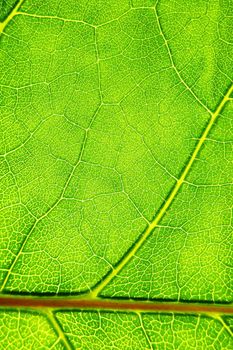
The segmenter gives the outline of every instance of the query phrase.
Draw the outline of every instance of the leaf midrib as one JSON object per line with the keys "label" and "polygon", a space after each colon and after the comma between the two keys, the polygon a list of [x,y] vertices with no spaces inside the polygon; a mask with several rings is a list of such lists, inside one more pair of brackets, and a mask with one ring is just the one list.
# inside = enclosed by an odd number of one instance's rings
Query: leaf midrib
{"label": "leaf midrib", "polygon": [[28,309],[52,309],[53,311],[72,310],[96,310],[123,311],[146,312],[153,313],[157,312],[174,313],[184,313],[216,315],[233,315],[233,304],[223,304],[200,302],[194,302],[152,301],[117,299],[97,298],[93,299],[89,298],[64,296],[65,297],[43,297],[21,296],[9,296],[5,295],[0,297],[0,307],[3,308],[19,308],[17,307]]}

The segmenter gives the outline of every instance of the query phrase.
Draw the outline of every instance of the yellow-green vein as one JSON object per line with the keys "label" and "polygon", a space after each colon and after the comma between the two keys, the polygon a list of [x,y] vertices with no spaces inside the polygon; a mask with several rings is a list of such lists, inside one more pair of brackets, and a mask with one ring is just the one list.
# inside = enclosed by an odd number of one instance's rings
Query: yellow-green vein
{"label": "yellow-green vein", "polygon": [[158,213],[138,240],[132,247],[124,257],[112,271],[94,288],[90,294],[91,297],[97,297],[98,295],[103,289],[126,265],[137,252],[152,232],[157,226],[169,207],[170,207],[174,199],[182,185],[188,174],[200,150],[208,135],[216,120],[225,106],[226,102],[230,100],[230,96],[233,91],[233,86],[232,84],[218,105],[214,113],[211,113],[210,119],[201,136],[195,148],[180,177],[171,191],[167,199],[163,205]]}
{"label": "yellow-green vein", "polygon": [[5,28],[8,24],[13,18],[17,13],[18,9],[20,8],[24,1],[25,0],[19,0],[18,2],[10,13],[5,19],[3,22],[0,22],[0,35],[4,30]]}
{"label": "yellow-green vein", "polygon": [[46,310],[44,312],[48,319],[58,336],[58,337],[61,341],[64,347],[64,349],[69,350],[73,350],[64,332],[56,318],[52,310]]}

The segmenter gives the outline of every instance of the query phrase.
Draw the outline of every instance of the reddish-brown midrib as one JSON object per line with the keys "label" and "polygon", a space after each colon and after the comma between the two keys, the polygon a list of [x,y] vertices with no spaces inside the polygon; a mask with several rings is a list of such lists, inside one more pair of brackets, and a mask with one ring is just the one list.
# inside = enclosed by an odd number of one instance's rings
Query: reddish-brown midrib
{"label": "reddish-brown midrib", "polygon": [[48,298],[40,297],[42,298],[22,297],[8,297],[0,297],[0,307],[9,308],[43,308],[66,309],[112,310],[131,311],[160,312],[169,312],[192,313],[210,313],[229,314],[233,314],[233,306],[225,304],[215,304],[195,303],[187,302],[189,303],[159,302],[133,301],[101,299],[73,299],[69,297],[65,298]]}

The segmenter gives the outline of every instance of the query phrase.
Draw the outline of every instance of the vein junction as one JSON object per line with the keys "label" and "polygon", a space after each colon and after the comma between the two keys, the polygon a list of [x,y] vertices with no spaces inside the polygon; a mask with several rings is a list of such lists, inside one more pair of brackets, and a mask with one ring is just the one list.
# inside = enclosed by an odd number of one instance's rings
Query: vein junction
{"label": "vein junction", "polygon": [[24,1],[25,0],[19,0],[19,2],[18,2],[10,13],[3,22],[0,22],[0,35],[3,32],[5,28],[8,24],[13,18],[17,13],[19,8],[20,8]]}

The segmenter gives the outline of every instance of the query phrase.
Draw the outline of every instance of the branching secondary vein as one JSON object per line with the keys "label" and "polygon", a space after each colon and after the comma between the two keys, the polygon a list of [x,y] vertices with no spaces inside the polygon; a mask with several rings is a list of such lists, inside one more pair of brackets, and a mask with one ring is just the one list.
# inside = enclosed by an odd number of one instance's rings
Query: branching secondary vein
{"label": "branching secondary vein", "polygon": [[173,201],[185,180],[193,164],[205,141],[209,133],[225,105],[230,99],[230,97],[233,91],[233,86],[232,84],[220,102],[216,109],[214,113],[211,113],[210,119],[201,136],[191,156],[180,177],[171,191],[167,199],[161,209],[135,244],[113,270],[95,287],[91,293],[91,297],[97,297],[101,292],[110,282],[126,265],[138,251],[157,226],[168,209],[171,205]]}
{"label": "branching secondary vein", "polygon": [[69,350],[73,350],[73,349],[70,344],[66,337],[66,336],[60,325],[57,320],[52,310],[46,310],[45,313],[48,319],[58,336],[62,343],[63,343],[64,349]]}
{"label": "branching secondary vein", "polygon": [[222,317],[218,315],[217,314],[214,318],[218,320],[223,326],[229,334],[232,338],[233,337],[233,333],[231,329],[226,323]]}
{"label": "branching secondary vein", "polygon": [[18,9],[20,8],[24,1],[25,0],[19,0],[17,4],[15,6],[11,12],[6,18],[3,22],[0,22],[0,35],[4,30],[5,28],[8,24],[13,18],[17,13]]}

